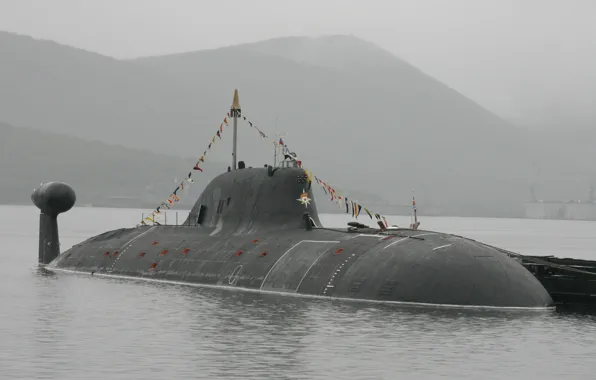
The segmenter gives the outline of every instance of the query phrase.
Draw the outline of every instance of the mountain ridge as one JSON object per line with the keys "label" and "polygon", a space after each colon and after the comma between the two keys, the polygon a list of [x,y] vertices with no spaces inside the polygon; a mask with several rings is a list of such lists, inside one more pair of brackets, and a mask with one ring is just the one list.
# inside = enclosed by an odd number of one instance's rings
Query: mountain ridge
{"label": "mountain ridge", "polygon": [[[314,40],[306,38],[277,39],[210,50],[128,60],[119,60],[103,56],[87,55],[83,49],[63,54],[64,45],[58,50],[37,40],[18,39],[9,44],[1,43],[10,35],[4,34],[0,40],[0,54],[9,58],[0,62],[0,117],[17,127],[25,126],[160,153],[198,155],[203,151],[228,110],[233,89],[238,87],[244,115],[270,134],[283,130],[290,149],[296,151],[315,174],[338,187],[379,194],[383,198],[401,203],[410,197],[412,187],[418,190],[421,203],[432,201],[456,214],[517,215],[540,165],[542,176],[581,176],[576,167],[566,174],[551,153],[535,148],[529,130],[513,126],[466,97],[384,50],[352,37],[319,38],[319,45],[303,48]],[[239,126],[239,158],[252,167],[272,160],[271,143],[258,145],[258,134],[242,120]],[[224,129],[224,138],[209,155],[221,163],[230,160],[230,142]],[[573,157],[563,155],[562,161],[574,165]],[[334,66],[337,61],[342,64],[341,70]]]}
{"label": "mountain ridge", "polygon": [[[79,138],[14,126],[0,122],[0,179],[1,204],[30,204],[30,195],[34,187],[38,186],[40,182],[63,181],[71,184],[77,193],[77,204],[89,204],[109,206],[110,199],[114,199],[115,206],[140,207],[151,207],[166,199],[175,186],[174,175],[181,180],[191,167],[192,158],[170,156],[108,144],[98,141],[87,141]],[[226,168],[222,162],[207,162],[201,175],[189,192],[189,197],[181,199],[181,205],[192,206],[199,190],[203,188],[213,177]],[[127,198],[125,205],[119,203],[116,198]]]}

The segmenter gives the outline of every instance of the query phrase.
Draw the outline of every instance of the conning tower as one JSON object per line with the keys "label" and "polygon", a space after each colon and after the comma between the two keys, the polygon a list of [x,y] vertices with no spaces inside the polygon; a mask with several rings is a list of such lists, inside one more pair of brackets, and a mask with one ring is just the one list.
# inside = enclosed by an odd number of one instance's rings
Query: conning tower
{"label": "conning tower", "polygon": [[232,165],[228,172],[221,174],[209,183],[193,207],[185,224],[191,225],[196,224],[204,227],[215,228],[213,234],[226,233],[240,234],[300,227],[308,228],[320,224],[309,178],[296,159],[289,158],[279,163],[279,167],[266,166],[258,168],[247,168],[243,161],[237,161],[237,120],[242,116],[238,92],[236,88],[230,110],[230,116],[233,120],[233,132]]}
{"label": "conning tower", "polygon": [[293,167],[245,168],[223,173],[211,181],[200,196],[191,211],[186,224],[198,224],[202,226],[216,228],[215,232],[239,234],[250,233],[257,231],[270,231],[309,226],[303,221],[306,212],[311,223],[318,226],[320,223],[313,195],[308,178],[304,171],[293,160]]}

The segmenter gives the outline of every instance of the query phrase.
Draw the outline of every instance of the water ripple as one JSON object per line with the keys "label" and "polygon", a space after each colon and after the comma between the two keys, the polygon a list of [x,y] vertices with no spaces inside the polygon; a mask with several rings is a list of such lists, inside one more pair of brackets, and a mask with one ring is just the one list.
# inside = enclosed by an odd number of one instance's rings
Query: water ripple
{"label": "water ripple", "polygon": [[[273,379],[540,379],[589,379],[596,371],[596,316],[570,313],[438,309],[355,303],[213,289],[208,289],[62,274],[46,275],[35,268],[36,224],[24,218],[22,223],[2,224],[2,240],[5,244],[0,269],[0,375],[8,379]],[[496,226],[492,238],[513,239],[516,245],[523,239],[507,230],[500,235]],[[80,241],[79,229],[66,225],[64,235]],[[488,235],[492,221],[487,220],[481,229]],[[540,228],[531,231],[540,240]],[[588,251],[590,247],[582,246],[578,250]],[[475,220],[475,227],[483,222]]]}

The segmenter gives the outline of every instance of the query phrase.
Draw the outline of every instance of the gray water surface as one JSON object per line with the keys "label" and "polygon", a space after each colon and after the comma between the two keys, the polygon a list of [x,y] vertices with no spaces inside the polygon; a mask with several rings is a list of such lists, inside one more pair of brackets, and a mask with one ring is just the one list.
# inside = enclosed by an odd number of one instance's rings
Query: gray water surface
{"label": "gray water surface", "polygon": [[[596,315],[547,311],[490,311],[410,307],[336,301],[111,279],[69,274],[47,275],[36,269],[38,212],[34,207],[3,207],[0,223],[1,258],[0,269],[0,379],[239,379],[437,379],[593,379],[596,372]],[[596,223],[584,222],[462,218],[423,218],[421,227],[460,234],[523,253],[596,259]],[[134,225],[139,218],[140,210],[76,208],[60,217],[62,249],[105,230]],[[326,226],[342,226],[347,219],[340,215],[324,215],[321,219]],[[408,217],[393,217],[390,222],[406,225]]]}

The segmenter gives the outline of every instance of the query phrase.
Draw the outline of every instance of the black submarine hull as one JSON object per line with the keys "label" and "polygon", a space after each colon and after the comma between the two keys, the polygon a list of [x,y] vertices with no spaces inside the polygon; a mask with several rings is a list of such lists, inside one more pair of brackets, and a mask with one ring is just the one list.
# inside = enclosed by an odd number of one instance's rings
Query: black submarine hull
{"label": "black submarine hull", "polygon": [[[88,239],[55,257],[43,256],[48,262],[47,269],[73,271],[92,274],[130,277],[147,280],[230,287],[282,293],[358,300],[458,306],[512,308],[549,308],[554,302],[539,281],[516,260],[498,249],[463,237],[431,231],[404,229],[377,229],[360,227],[351,229],[330,229],[321,227],[308,178],[301,167],[240,169],[221,174],[210,182],[198,199],[186,222],[179,226],[152,225],[110,231]],[[40,230],[40,237],[48,235]]]}
{"label": "black submarine hull", "polygon": [[395,235],[382,235],[324,230],[300,231],[290,230],[280,231],[276,234],[251,234],[239,236],[209,236],[211,231],[197,231],[196,227],[176,226],[149,226],[135,229],[116,230],[97,236],[67,251],[46,267],[50,269],[61,269],[86,273],[115,275],[145,279],[244,288],[258,290],[365,300],[458,306],[525,307],[544,308],[552,303],[550,296],[534,276],[514,260],[495,249],[460,237],[430,231],[410,230],[394,231]]}

